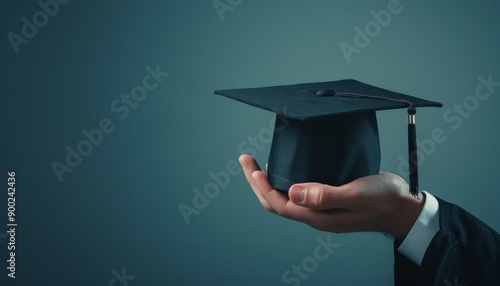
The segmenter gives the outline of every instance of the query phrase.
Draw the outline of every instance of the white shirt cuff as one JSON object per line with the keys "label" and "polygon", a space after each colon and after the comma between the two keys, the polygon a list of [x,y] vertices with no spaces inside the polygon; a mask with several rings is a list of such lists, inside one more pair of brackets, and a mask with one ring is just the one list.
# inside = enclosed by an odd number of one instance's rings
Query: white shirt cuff
{"label": "white shirt cuff", "polygon": [[398,249],[398,251],[419,266],[421,266],[422,260],[429,245],[436,233],[440,230],[439,221],[439,204],[436,198],[427,192],[422,191],[426,198],[424,205],[416,221],[408,234]]}

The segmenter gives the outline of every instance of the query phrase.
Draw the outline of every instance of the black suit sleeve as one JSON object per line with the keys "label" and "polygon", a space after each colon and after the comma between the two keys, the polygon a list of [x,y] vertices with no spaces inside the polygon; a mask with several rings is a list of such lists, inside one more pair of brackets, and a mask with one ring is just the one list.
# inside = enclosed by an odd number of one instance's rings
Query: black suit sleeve
{"label": "black suit sleeve", "polygon": [[423,258],[421,267],[415,264],[396,250],[402,241],[395,241],[395,263],[394,267],[395,285],[500,285],[500,235],[491,228],[469,213],[457,206],[444,201],[436,197],[439,203],[440,230],[436,234],[430,244]]}

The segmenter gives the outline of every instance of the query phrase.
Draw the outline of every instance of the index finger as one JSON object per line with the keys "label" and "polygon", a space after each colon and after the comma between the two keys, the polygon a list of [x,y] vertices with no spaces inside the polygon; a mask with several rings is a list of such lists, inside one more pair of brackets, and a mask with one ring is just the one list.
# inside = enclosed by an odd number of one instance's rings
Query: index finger
{"label": "index finger", "polygon": [[251,188],[257,197],[262,206],[266,209],[271,211],[272,209],[271,205],[260,195],[259,188],[258,184],[252,176],[253,172],[260,172],[261,170],[255,159],[250,156],[246,155],[241,155],[239,158],[240,164],[242,165],[244,172],[246,178],[251,187]]}
{"label": "index finger", "polygon": [[239,156],[239,161],[243,168],[244,174],[252,189],[256,189],[257,187],[255,181],[252,177],[252,173],[256,171],[260,171],[261,170],[255,159],[248,155],[244,155]]}
{"label": "index finger", "polygon": [[272,187],[267,179],[267,175],[260,171],[256,171],[258,172],[253,172],[252,176],[254,179],[258,186],[258,191],[260,195],[272,208],[276,214],[281,215],[283,210],[285,210],[286,205],[288,204],[289,200],[287,195],[281,192],[276,190]]}

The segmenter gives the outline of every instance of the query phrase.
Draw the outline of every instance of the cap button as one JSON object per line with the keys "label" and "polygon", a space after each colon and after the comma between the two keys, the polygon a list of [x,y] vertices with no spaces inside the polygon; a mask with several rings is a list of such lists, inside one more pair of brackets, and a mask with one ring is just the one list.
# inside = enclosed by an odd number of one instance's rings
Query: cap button
{"label": "cap button", "polygon": [[316,92],[317,97],[318,96],[333,96],[335,95],[335,91],[331,89],[323,89]]}

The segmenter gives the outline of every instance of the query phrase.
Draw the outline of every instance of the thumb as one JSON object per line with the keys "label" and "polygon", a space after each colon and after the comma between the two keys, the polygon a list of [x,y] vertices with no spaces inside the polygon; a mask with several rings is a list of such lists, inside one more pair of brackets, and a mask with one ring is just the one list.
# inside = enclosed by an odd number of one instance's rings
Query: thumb
{"label": "thumb", "polygon": [[288,193],[290,199],[294,204],[318,210],[340,208],[346,208],[348,205],[349,197],[346,191],[341,188],[318,183],[305,183],[301,184],[296,184],[291,186]]}

